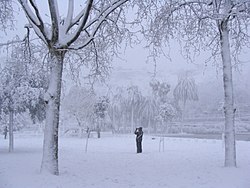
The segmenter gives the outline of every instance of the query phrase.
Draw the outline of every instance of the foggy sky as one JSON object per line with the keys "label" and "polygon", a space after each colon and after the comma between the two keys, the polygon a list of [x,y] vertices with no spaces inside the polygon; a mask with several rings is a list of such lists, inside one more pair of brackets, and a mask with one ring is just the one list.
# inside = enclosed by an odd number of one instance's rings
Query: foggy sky
{"label": "foggy sky", "polygon": [[[149,50],[144,48],[145,44],[141,43],[143,44],[137,46],[133,46],[133,48],[128,47],[127,50],[121,49],[121,54],[120,58],[115,58],[112,63],[113,69],[108,82],[109,85],[116,86],[139,85],[142,90],[146,90],[149,88],[148,84],[152,78],[169,83],[173,88],[177,83],[178,75],[183,72],[188,71],[192,72],[192,74],[197,84],[202,84],[204,83],[217,81],[222,83],[222,73],[220,68],[216,65],[212,65],[212,61],[205,66],[205,61],[210,54],[209,52],[204,52],[199,56],[195,60],[193,63],[189,63],[185,60],[181,54],[179,45],[175,41],[171,41],[170,49],[166,49],[168,55],[168,50],[170,50],[170,56],[171,60],[163,56],[157,59],[156,70],[156,75],[157,76],[153,77],[154,73],[154,62],[152,61],[147,62],[147,57],[149,54]],[[235,84],[241,84],[249,86],[248,81],[250,79],[250,75],[248,74],[250,70],[250,54],[247,54],[247,48],[244,55],[242,55],[242,59],[244,60],[244,64],[241,64],[233,74]],[[0,34],[0,39],[4,42],[11,39],[16,35],[19,35],[22,39],[26,31],[24,28],[24,24],[26,24],[27,20],[22,11],[19,11],[16,17],[16,29],[13,31],[9,31],[7,36],[3,33]],[[60,1],[59,5],[64,5],[63,1]],[[3,56],[3,53],[0,55]]]}

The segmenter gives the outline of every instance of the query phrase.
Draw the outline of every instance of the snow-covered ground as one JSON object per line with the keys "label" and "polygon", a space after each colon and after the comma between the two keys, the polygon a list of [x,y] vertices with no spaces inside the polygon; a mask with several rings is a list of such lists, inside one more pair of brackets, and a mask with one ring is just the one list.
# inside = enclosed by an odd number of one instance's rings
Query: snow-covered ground
{"label": "snow-covered ground", "polygon": [[100,139],[94,138],[89,139],[88,153],[85,153],[85,139],[66,137],[60,138],[60,148],[59,163],[60,175],[56,176],[40,174],[39,171],[42,154],[42,146],[43,140],[42,136],[15,135],[15,152],[8,154],[8,141],[1,138],[0,143],[0,188],[131,188],[157,188],[161,187],[168,188],[250,188],[250,142],[242,141],[237,141],[237,168],[223,168],[224,154],[222,143],[220,140],[209,140],[185,138],[165,138],[165,152],[159,152],[159,144],[160,138],[152,139],[152,136],[145,136],[143,142],[143,154],[135,154],[135,139],[133,135],[120,135],[104,137]]}

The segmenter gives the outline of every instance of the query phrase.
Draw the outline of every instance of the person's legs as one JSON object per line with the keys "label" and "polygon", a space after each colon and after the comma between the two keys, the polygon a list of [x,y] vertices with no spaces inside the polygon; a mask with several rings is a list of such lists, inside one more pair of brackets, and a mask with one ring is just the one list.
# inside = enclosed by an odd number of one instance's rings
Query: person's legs
{"label": "person's legs", "polygon": [[140,142],[136,141],[137,149],[137,153],[140,153]]}
{"label": "person's legs", "polygon": [[142,142],[139,142],[139,153],[142,153]]}

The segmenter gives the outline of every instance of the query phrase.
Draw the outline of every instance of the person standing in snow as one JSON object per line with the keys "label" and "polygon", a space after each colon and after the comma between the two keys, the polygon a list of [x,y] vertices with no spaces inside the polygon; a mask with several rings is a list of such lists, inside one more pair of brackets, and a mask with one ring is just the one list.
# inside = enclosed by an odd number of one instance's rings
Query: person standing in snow
{"label": "person standing in snow", "polygon": [[139,127],[138,129],[137,127],[134,133],[136,135],[136,139],[137,153],[142,153],[142,142],[143,134],[142,127]]}

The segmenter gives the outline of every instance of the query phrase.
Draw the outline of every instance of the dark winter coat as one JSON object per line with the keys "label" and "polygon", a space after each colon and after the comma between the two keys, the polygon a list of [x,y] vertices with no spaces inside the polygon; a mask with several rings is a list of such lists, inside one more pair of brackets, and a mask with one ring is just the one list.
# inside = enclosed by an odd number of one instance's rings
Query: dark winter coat
{"label": "dark winter coat", "polygon": [[135,132],[134,133],[136,136],[136,141],[138,142],[142,142],[143,134],[142,128],[136,128]]}

